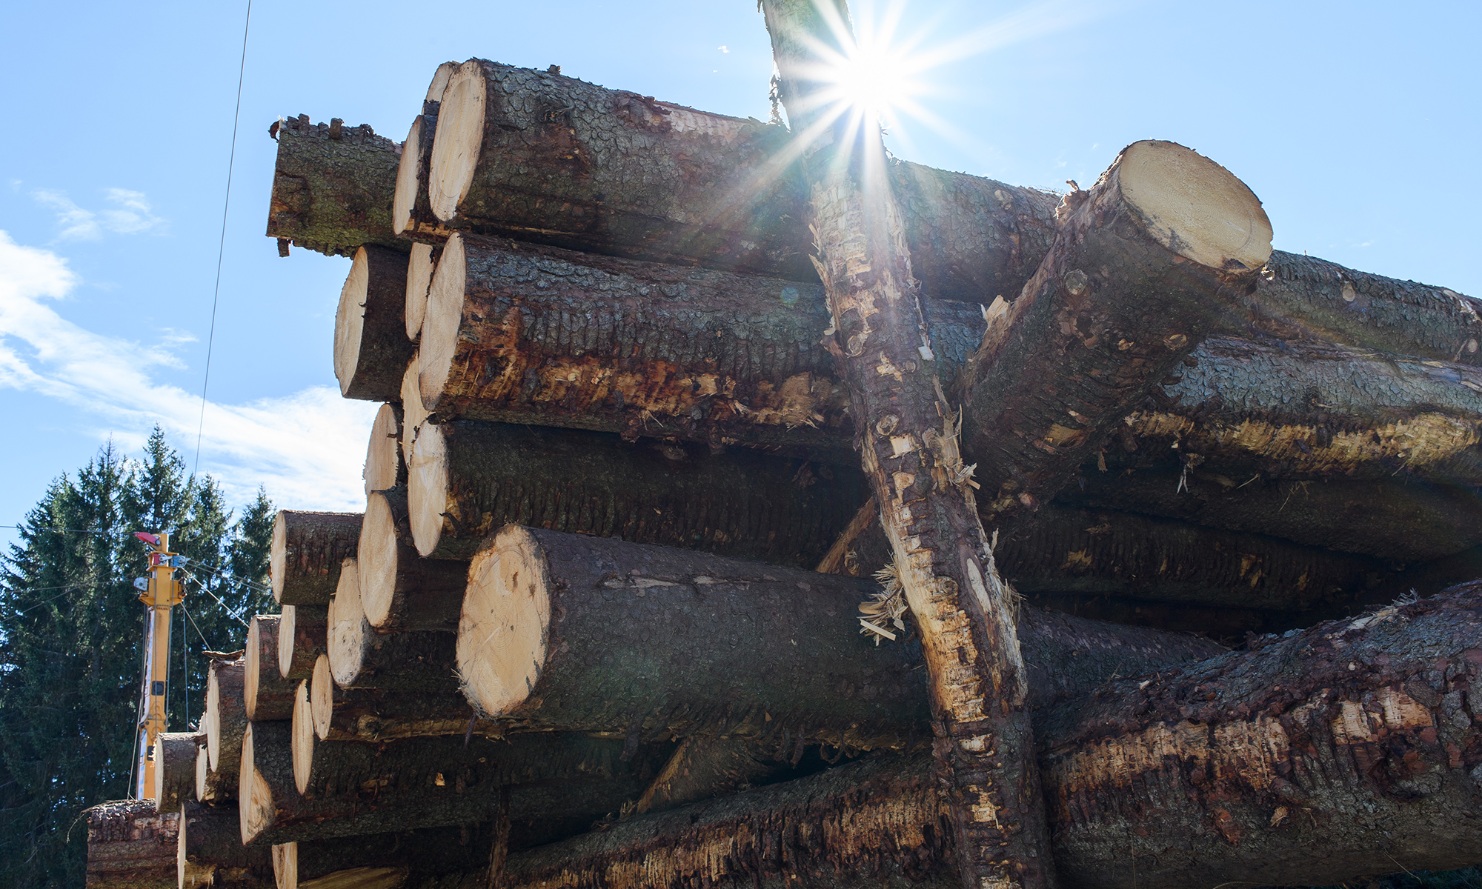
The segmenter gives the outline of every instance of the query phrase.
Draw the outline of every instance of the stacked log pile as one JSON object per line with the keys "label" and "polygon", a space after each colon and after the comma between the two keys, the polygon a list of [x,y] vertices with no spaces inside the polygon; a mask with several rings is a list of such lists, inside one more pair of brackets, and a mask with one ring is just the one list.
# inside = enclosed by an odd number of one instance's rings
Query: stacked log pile
{"label": "stacked log pile", "polygon": [[[873,576],[892,556],[851,438],[904,440],[884,419],[861,431],[836,354],[859,354],[850,329],[837,342],[804,223],[808,187],[785,128],[701,112],[566,77],[477,60],[441,66],[402,145],[360,127],[283,120],[268,232],[280,243],[352,258],[337,314],[332,363],[344,396],[381,402],[365,453],[366,507],[358,514],[281,511],[272,537],[272,589],[283,613],[255,617],[241,658],[213,663],[201,731],[162,737],[155,806],[101,807],[91,818],[89,885],[677,887],[808,882],[836,886],[955,882],[951,804],[929,772],[933,727],[921,640]],[[1482,539],[1482,321],[1467,296],[1271,251],[1258,202],[1226,171],[1178,145],[1139,142],[1108,173],[1131,212],[1109,210],[1111,187],[1059,196],[897,161],[888,170],[923,297],[921,326],[954,410],[936,437],[957,485],[973,484],[1001,574],[1025,598],[1016,620],[1056,865],[1068,885],[1160,887],[1228,882],[1315,884],[1482,862],[1482,587],[1473,581]],[[1189,218],[1211,219],[1238,203],[1246,242],[1211,262],[1166,195],[1204,201]],[[1169,247],[1175,260],[1134,258]]]}

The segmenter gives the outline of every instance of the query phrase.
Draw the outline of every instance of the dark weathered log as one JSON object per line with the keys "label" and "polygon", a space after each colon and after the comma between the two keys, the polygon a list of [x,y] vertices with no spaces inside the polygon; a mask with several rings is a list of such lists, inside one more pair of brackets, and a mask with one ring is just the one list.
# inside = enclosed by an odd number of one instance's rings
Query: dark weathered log
{"label": "dark weathered log", "polygon": [[420,553],[466,560],[489,533],[510,522],[656,544],[678,546],[779,563],[812,566],[848,520],[852,504],[864,499],[867,490],[857,470],[737,449],[717,454],[706,448],[644,441],[630,445],[612,434],[539,429],[464,421],[423,427],[408,475],[412,533]]}
{"label": "dark weathered log", "polygon": [[1203,346],[1173,384],[1125,420],[1126,431],[1136,437],[1138,450],[1164,455],[1175,444],[1180,454],[1196,454],[1211,468],[1234,473],[1254,465],[1267,474],[1294,477],[1341,476],[1383,478],[1399,474],[1467,484],[1482,484],[1482,371],[1464,365],[1357,352],[1328,345],[1262,344],[1243,340],[1213,339]]}
{"label": "dark weathered log", "polygon": [[223,775],[226,783],[233,782],[232,772],[240,758],[240,746],[242,734],[248,724],[243,693],[245,674],[245,659],[239,658],[231,661],[216,659],[209,664],[204,713],[201,718],[201,728],[205,734],[209,768]]}
{"label": "dark weathered log", "polygon": [[366,493],[392,488],[405,484],[406,467],[401,457],[400,440],[403,413],[399,402],[391,402],[382,405],[378,410],[370,432],[363,475]]}
{"label": "dark weathered log", "polygon": [[[877,588],[867,581],[612,540],[510,527],[497,534],[473,562],[459,635],[459,672],[470,700],[488,716],[528,728],[616,732],[635,737],[664,738],[694,734],[764,738],[785,746],[801,736],[854,747],[897,746],[927,735],[926,687],[916,644],[875,647],[858,633],[857,606]],[[1154,669],[1211,652],[1208,641],[1130,628],[1117,628],[1026,611],[1021,646],[1033,665],[1036,701],[1048,700],[1102,680],[1117,669]]]}
{"label": "dark weathered log", "polygon": [[406,316],[405,321],[408,338],[414,342],[419,341],[425,316],[429,290],[435,267],[441,253],[441,247],[417,242],[412,248],[408,263],[406,297]]}
{"label": "dark weathered log", "polygon": [[708,738],[688,737],[681,740],[679,747],[634,806],[634,814],[655,812],[730,794],[753,783],[760,783],[785,769],[786,765],[764,751],[754,738]]}
{"label": "dark weathered log", "polygon": [[395,142],[375,134],[369,126],[344,127],[338,119],[328,124],[312,124],[306,115],[278,121],[270,131],[279,143],[266,234],[305,249],[332,255],[351,255],[362,245],[372,244],[405,251],[408,245],[396,238],[391,226],[391,204],[400,150]]}
{"label": "dark weathered log", "polygon": [[186,803],[181,813],[177,850],[178,886],[182,889],[206,889],[210,887],[241,887],[245,889],[268,889],[274,882],[270,850],[261,846],[243,846],[237,806],[219,806]]}
{"label": "dark weathered log", "polygon": [[[817,284],[626,260],[458,234],[445,246],[431,285],[420,354],[422,400],[436,415],[678,436],[697,440],[842,447],[848,398],[818,340],[830,320]],[[943,359],[957,369],[980,342],[982,319],[977,305],[938,301],[929,319]]]}
{"label": "dark weathered log", "polygon": [[1065,217],[1054,245],[1017,300],[991,315],[982,346],[963,373],[966,385],[963,451],[974,461],[983,492],[980,509],[991,527],[1053,496],[1099,448],[1117,423],[1163,381],[1233,307],[1237,298],[1255,288],[1256,272],[1270,256],[1271,226],[1256,196],[1225,169],[1180,145],[1147,140],[1126,148],[1091,191],[1066,196]]}
{"label": "dark weathered log", "polygon": [[[409,524],[407,494],[404,488],[372,492],[368,496],[357,560],[361,608],[369,624],[381,633],[429,629],[450,630],[455,627],[467,578],[467,561],[449,561],[447,552],[434,553],[444,558],[422,558],[414,544],[414,526]],[[418,453],[428,452],[428,427],[423,428]]]}
{"label": "dark weathered log", "polygon": [[444,735],[472,735],[499,737],[505,733],[504,725],[477,718],[471,705],[461,693],[451,689],[442,693],[409,693],[379,688],[342,689],[334,684],[327,657],[321,657],[311,680],[298,691],[293,718],[295,737],[309,732],[322,741],[376,741]]}
{"label": "dark weathered log", "polygon": [[246,720],[261,721],[283,719],[291,717],[296,682],[284,678],[278,667],[280,615],[258,614],[250,622],[244,662],[243,703]]}
{"label": "dark weathered log", "polygon": [[419,878],[476,871],[487,866],[492,838],[491,824],[479,824],[295,843],[280,844],[273,847],[273,861],[279,889],[297,889],[323,886],[322,880],[333,875],[343,881],[345,871],[357,869],[362,872],[354,885],[363,889],[380,886],[395,875],[404,881],[414,873]]}
{"label": "dark weathered log", "polygon": [[161,812],[177,811],[181,803],[195,798],[195,775],[197,751],[205,742],[204,734],[199,732],[166,733],[159,734],[156,744],[157,758],[155,773],[155,781],[152,798]]}
{"label": "dark weathered log", "polygon": [[405,336],[405,297],[408,267],[407,254],[376,246],[366,246],[356,251],[352,266],[341,292],[336,316],[333,357],[335,374],[344,397],[372,401],[393,401],[398,398],[402,374],[415,346]]}
{"label": "dark weathered log", "polygon": [[[304,605],[283,605],[279,627],[278,668],[282,679],[294,682],[308,678],[313,671],[315,660],[327,650],[328,610],[326,606]],[[340,571],[336,571],[337,584]]]}
{"label": "dark weathered log", "polygon": [[433,756],[419,763],[402,763],[394,773],[379,774],[366,785],[349,786],[318,799],[308,799],[297,793],[291,759],[290,728],[281,722],[251,725],[244,741],[242,819],[244,842],[266,844],[492,821],[503,788],[509,788],[511,817],[521,821],[546,820],[580,826],[615,811],[627,800],[637,797],[671,748],[643,748],[624,761],[624,743],[555,734],[517,736],[504,743],[473,737],[468,749],[480,751],[479,756],[462,756],[452,765]]}
{"label": "dark weathered log", "polygon": [[378,632],[367,622],[362,605],[355,560],[346,560],[341,572],[341,584],[329,608],[328,662],[336,684],[344,688],[379,687],[414,693],[440,693],[457,687],[454,673],[455,633],[444,629]]}
{"label": "dark weathered log", "polygon": [[275,600],[284,605],[327,605],[337,586],[340,566],[345,558],[354,556],[360,530],[361,515],[356,513],[335,513],[280,510],[275,521],[270,553],[270,577]]}
{"label": "dark weathered log", "polygon": [[170,889],[176,884],[176,853],[179,811],[157,811],[153,800],[126,800],[102,803],[86,810],[87,826],[87,858],[85,884],[88,889]]}

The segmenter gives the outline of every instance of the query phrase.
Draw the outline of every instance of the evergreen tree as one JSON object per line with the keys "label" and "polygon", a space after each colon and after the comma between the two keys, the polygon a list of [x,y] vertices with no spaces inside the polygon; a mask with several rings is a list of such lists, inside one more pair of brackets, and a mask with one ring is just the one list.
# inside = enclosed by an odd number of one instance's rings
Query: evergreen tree
{"label": "evergreen tree", "polygon": [[213,648],[240,648],[245,638],[244,617],[273,604],[265,586],[273,511],[263,491],[234,523],[215,480],[192,477],[157,428],[139,460],[124,459],[110,444],[76,474],[57,479],[19,527],[18,540],[0,560],[0,886],[82,885],[87,841],[80,814],[89,804],[132,796],[145,617],[132,580],[147,569],[147,547],[132,536],[134,531],[170,531],[172,549],[189,558],[183,571],[187,604],[172,633],[170,723],[172,730],[187,729],[186,714],[197,719],[204,697],[203,637]]}

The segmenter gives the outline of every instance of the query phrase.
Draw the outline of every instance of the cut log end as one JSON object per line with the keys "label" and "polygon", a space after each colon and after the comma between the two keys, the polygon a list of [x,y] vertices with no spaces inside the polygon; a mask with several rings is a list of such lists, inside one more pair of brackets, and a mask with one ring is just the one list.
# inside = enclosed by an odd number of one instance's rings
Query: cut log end
{"label": "cut log end", "polygon": [[407,335],[414,342],[419,339],[426,312],[428,293],[439,249],[427,244],[419,242],[413,245],[409,256],[407,278],[405,319]]}
{"label": "cut log end", "polygon": [[208,675],[204,711],[201,717],[201,727],[206,737],[206,749],[208,753],[208,764],[211,770],[220,770],[222,764],[220,756],[222,744],[222,691],[218,670],[209,670]]}
{"label": "cut log end", "polygon": [[428,412],[423,403],[419,386],[421,360],[419,351],[413,354],[403,378],[400,393],[403,412],[401,438],[402,460],[409,466],[414,455],[416,439],[421,427],[427,420]]}
{"label": "cut log end", "polygon": [[314,746],[317,740],[310,697],[310,683],[306,681],[300,683],[294,699],[294,706],[291,724],[291,751],[294,777],[296,786],[301,795],[308,791],[312,768]]}
{"label": "cut log end", "polygon": [[312,677],[308,682],[307,692],[313,727],[316,737],[322,740],[328,739],[330,733],[334,708],[334,683],[328,657],[322,654],[316,661]]}
{"label": "cut log end", "polygon": [[448,221],[456,218],[458,207],[470,188],[483,142],[487,88],[482,62],[472,60],[463,64],[451,77],[443,93],[434,138],[428,187],[432,210],[439,220]]}
{"label": "cut log end", "polygon": [[365,319],[365,309],[369,283],[369,261],[366,249],[362,247],[356,251],[350,272],[342,288],[336,315],[333,356],[334,371],[343,395],[348,397],[353,385],[361,354],[361,343]]}
{"label": "cut log end", "polygon": [[459,327],[462,321],[467,279],[466,254],[462,236],[455,234],[444,247],[432,276],[422,328],[418,360],[420,401],[428,410],[437,410],[451,370],[457,347]]}
{"label": "cut log end", "polygon": [[366,494],[391,488],[399,483],[401,461],[399,443],[401,421],[398,408],[389,402],[379,408],[373,423],[368,443],[363,473]]}
{"label": "cut log end", "polygon": [[510,711],[526,699],[540,676],[545,660],[550,619],[549,576],[539,543],[524,529],[510,525],[500,532],[474,556],[470,566],[468,588],[461,613],[457,647],[457,666],[469,701],[485,715],[496,716]]}
{"label": "cut log end", "polygon": [[1258,198],[1245,184],[1220,165],[1179,144],[1157,140],[1139,141],[1125,149],[1115,170],[1124,199],[1141,214],[1150,233],[1171,250],[1188,259],[1216,269],[1251,270],[1262,267],[1271,256],[1272,226]]}
{"label": "cut log end", "polygon": [[[397,579],[400,543],[395,515],[386,497],[380,491],[369,493],[358,550],[356,571],[359,594],[359,613],[373,626],[382,626],[389,619],[396,597]],[[418,455],[422,451],[419,442]]]}
{"label": "cut log end", "polygon": [[356,560],[348,559],[342,564],[340,584],[329,606],[327,645],[329,663],[334,680],[342,686],[350,686],[359,674],[362,664],[366,626],[359,587],[359,573]]}
{"label": "cut log end", "polygon": [[404,143],[396,174],[392,205],[392,223],[394,232],[398,235],[406,233],[411,225],[411,218],[420,184],[418,175],[422,165],[422,133],[424,117],[420,114],[415,118]]}
{"label": "cut log end", "polygon": [[[413,459],[408,469],[408,504],[411,532],[417,551],[425,557],[431,554],[438,548],[444,529],[444,513],[447,509],[449,478],[445,437],[442,428],[438,424],[428,423],[420,430]],[[370,605],[366,604],[367,615],[371,613]],[[375,618],[371,617],[371,623],[376,624]]]}
{"label": "cut log end", "polygon": [[286,511],[280,510],[275,519],[270,543],[269,562],[269,578],[271,590],[275,601],[281,604],[283,587],[287,566],[287,518]]}
{"label": "cut log end", "polygon": [[256,770],[254,753],[253,726],[249,724],[243,736],[239,774],[238,799],[241,836],[244,844],[249,843],[273,822],[275,813],[274,797],[270,783]]}
{"label": "cut log end", "polygon": [[272,860],[276,889],[297,889],[298,885],[297,872],[297,842],[292,842],[272,845]]}

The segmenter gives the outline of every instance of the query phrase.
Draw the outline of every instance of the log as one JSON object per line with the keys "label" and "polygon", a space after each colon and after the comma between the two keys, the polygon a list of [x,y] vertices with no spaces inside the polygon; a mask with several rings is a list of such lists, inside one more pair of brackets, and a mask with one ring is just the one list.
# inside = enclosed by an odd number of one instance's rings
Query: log
{"label": "log", "polygon": [[1255,288],[1256,274],[1270,256],[1271,226],[1256,196],[1224,168],[1175,143],[1144,140],[1126,148],[1091,191],[1067,195],[1064,220],[1054,245],[1017,300],[992,316],[982,345],[965,370],[963,451],[976,462],[976,477],[983,488],[983,523],[994,527],[1054,495],[1101,446],[1117,422],[1159,385],[1232,309],[1237,297]]}
{"label": "log", "polygon": [[278,655],[278,664],[280,675],[284,680],[295,682],[308,678],[314,667],[315,659],[326,651],[328,628],[328,609],[324,606],[300,605],[284,605],[281,613]]}
{"label": "log", "polygon": [[346,872],[356,868],[363,872],[353,885],[365,888],[386,885],[394,878],[405,881],[414,871],[419,878],[476,871],[487,865],[492,837],[491,825],[484,824],[370,835],[296,843],[277,844],[273,848],[273,861],[278,889],[323,887],[325,878],[337,875],[339,880],[347,880]]}
{"label": "log", "polygon": [[244,664],[243,691],[243,706],[246,720],[263,721],[290,718],[292,711],[295,682],[285,679],[279,669],[279,630],[282,619],[280,615],[257,614],[250,622]]}
{"label": "log", "polygon": [[280,250],[286,250],[287,243],[329,255],[351,256],[363,244],[405,250],[408,245],[396,238],[391,226],[391,203],[401,146],[374,133],[368,125],[345,128],[337,118],[329,124],[312,124],[306,115],[278,121],[270,130],[278,145],[266,235],[280,239]]}
{"label": "log", "polygon": [[414,352],[403,376],[400,394],[403,411],[401,438],[401,451],[403,462],[409,466],[414,452],[417,433],[428,418],[428,412],[423,405],[419,392],[420,359],[418,352]]}
{"label": "log", "polygon": [[356,251],[352,266],[341,292],[336,315],[333,357],[335,374],[343,397],[374,401],[393,401],[398,398],[402,372],[414,348],[405,335],[405,311],[408,264],[406,253],[368,245]]}
{"label": "log", "polygon": [[159,812],[152,800],[124,800],[98,804],[87,809],[87,844],[85,882],[87,889],[168,889],[176,884],[175,850],[179,819],[178,811]]}
{"label": "log", "polygon": [[502,743],[474,737],[468,745],[478,756],[460,756],[455,764],[431,759],[377,776],[366,786],[357,785],[318,799],[308,799],[297,793],[292,765],[290,730],[285,723],[253,724],[244,739],[240,799],[243,843],[269,845],[279,843],[492,821],[504,787],[509,789],[511,818],[525,823],[545,821],[576,829],[612,812],[642,791],[670,748],[641,749],[624,762],[622,742],[550,734],[518,736]]}
{"label": "log", "polygon": [[228,774],[212,770],[209,765],[209,754],[203,739],[195,757],[195,798],[200,803],[221,803],[235,798],[236,788],[235,784],[225,780]]}
{"label": "log", "polygon": [[[407,494],[404,489],[371,492],[368,496],[357,560],[361,609],[370,625],[382,633],[412,630],[450,630],[455,627],[467,578],[467,561],[448,561],[448,552],[437,552],[438,558],[423,558],[414,544],[414,527],[409,524]],[[427,451],[429,425],[423,427],[421,453]]]}
{"label": "log", "polygon": [[688,737],[681,740],[679,747],[633,808],[635,814],[655,812],[730,794],[754,784],[768,783],[767,779],[783,771],[785,765],[764,752],[753,738],[706,738]]}
{"label": "log", "polygon": [[414,630],[380,633],[369,625],[362,607],[357,568],[352,560],[347,560],[341,571],[341,586],[330,605],[327,650],[328,662],[336,684],[343,688],[379,687],[414,693],[438,693],[457,688],[454,673],[455,633],[445,630]]}
{"label": "log", "polygon": [[321,657],[313,676],[298,692],[293,719],[296,746],[300,734],[312,733],[318,740],[339,741],[377,741],[445,735],[503,737],[506,726],[478,718],[464,695],[455,690],[439,694],[418,693],[412,694],[380,688],[341,689],[334,684],[327,657]]}
{"label": "log", "polygon": [[374,491],[384,490],[405,484],[405,465],[401,457],[400,440],[403,413],[399,402],[388,402],[379,408],[373,423],[367,447],[367,452],[363,475],[367,496]]}
{"label": "log", "polygon": [[226,782],[232,783],[231,773],[240,758],[240,746],[242,734],[248,724],[243,693],[245,678],[245,658],[230,660],[213,659],[209,665],[204,713],[201,718],[201,728],[206,736],[206,749],[208,753],[208,765],[211,771],[222,773]]}
{"label": "log", "polygon": [[353,556],[360,530],[361,514],[280,510],[275,520],[270,552],[270,576],[274,599],[283,605],[327,605],[338,584],[338,573],[343,559]]}
{"label": "log", "polygon": [[[870,582],[683,551],[511,526],[494,536],[473,561],[458,637],[458,669],[467,698],[485,715],[524,729],[614,732],[640,738],[731,735],[769,740],[788,748],[799,737],[855,748],[904,745],[927,735],[926,689],[918,645],[873,646],[859,632],[857,606],[878,588]],[[1033,695],[1045,701],[1100,681],[1117,669],[1153,669],[1211,652],[1207,640],[1081,622],[1026,610],[1022,643],[1026,659],[1035,657]]]}
{"label": "log", "polygon": [[467,559],[489,533],[510,522],[649,543],[685,547],[784,564],[813,565],[849,519],[851,506],[867,495],[862,477],[853,469],[736,449],[717,454],[703,447],[651,442],[629,444],[610,434],[539,429],[467,421],[424,425],[408,475],[411,528],[417,551],[430,556]]}
{"label": "log", "polygon": [[182,889],[204,889],[208,887],[240,887],[253,889],[271,887],[274,882],[270,849],[259,846],[243,846],[237,806],[217,806],[186,803],[181,813],[177,849],[177,885]]}
{"label": "log", "polygon": [[[829,320],[818,285],[598,256],[457,234],[445,246],[431,284],[420,353],[422,402],[438,415],[677,436],[704,441],[736,440],[766,445],[841,446],[848,399],[817,339]],[[945,302],[933,306],[934,333],[941,337],[944,358],[958,368],[977,345],[982,323],[977,306]]]}
{"label": "log", "polygon": [[157,742],[157,766],[155,770],[155,783],[151,796],[160,812],[177,811],[182,803],[195,797],[195,770],[198,749],[205,743],[204,733],[198,732],[167,732],[159,734]]}
{"label": "log", "polygon": [[408,238],[438,240],[446,238],[448,231],[432,213],[428,192],[428,172],[432,154],[432,147],[441,100],[451,75],[460,66],[453,62],[445,62],[437,68],[423,103],[421,114],[414,120],[406,140],[397,170],[392,207],[393,228],[396,234]]}
{"label": "log", "polygon": [[406,314],[405,321],[408,338],[414,342],[419,341],[426,311],[428,294],[435,267],[441,253],[441,245],[435,246],[419,242],[413,244],[408,261],[406,296]]}

